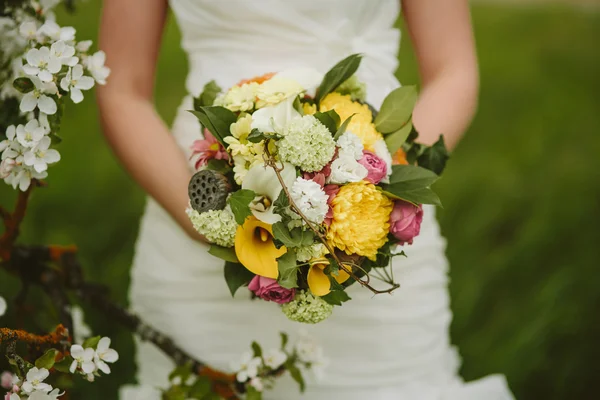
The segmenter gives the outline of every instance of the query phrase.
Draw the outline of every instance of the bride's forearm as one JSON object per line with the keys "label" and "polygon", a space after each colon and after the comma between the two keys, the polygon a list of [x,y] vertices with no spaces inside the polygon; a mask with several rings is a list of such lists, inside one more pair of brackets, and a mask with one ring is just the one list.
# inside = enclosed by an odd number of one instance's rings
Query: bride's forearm
{"label": "bride's forearm", "polygon": [[107,87],[99,89],[98,99],[105,136],[119,159],[131,175],[185,230],[191,236],[200,239],[185,214],[185,209],[188,203],[187,186],[192,173],[183,153],[148,99]]}

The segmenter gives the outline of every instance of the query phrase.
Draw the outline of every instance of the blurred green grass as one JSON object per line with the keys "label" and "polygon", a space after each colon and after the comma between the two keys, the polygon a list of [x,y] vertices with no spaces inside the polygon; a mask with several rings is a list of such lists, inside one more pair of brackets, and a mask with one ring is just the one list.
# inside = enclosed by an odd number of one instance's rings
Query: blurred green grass
{"label": "blurred green grass", "polygon": [[[451,335],[464,357],[463,374],[467,380],[498,372],[504,373],[519,400],[598,399],[595,382],[600,373],[597,361],[600,356],[599,290],[600,190],[600,54],[597,43],[600,33],[600,14],[585,13],[565,7],[539,9],[478,5],[473,10],[482,77],[480,110],[474,124],[454,154],[444,177],[437,187],[446,207],[438,213],[442,228],[449,241],[452,305],[455,316]],[[23,231],[22,241],[29,243],[78,243],[88,278],[111,286],[115,300],[125,303],[133,248],[145,195],[122,170],[101,137],[94,98],[89,94],[82,105],[68,107],[61,148],[64,160],[51,170],[48,189],[36,191]],[[96,333],[111,336],[122,357],[111,376],[94,385],[79,384],[73,399],[115,399],[118,386],[134,379],[133,349],[130,335],[98,314],[88,312],[88,320]],[[173,20],[169,21],[159,64],[156,92],[157,109],[169,123],[184,93],[185,58],[178,45],[179,34]],[[59,14],[60,23],[77,27],[79,38],[96,38],[101,2],[92,0],[81,4],[76,15]],[[418,82],[414,57],[408,40],[404,38],[400,55],[401,67],[397,74],[403,83]],[[10,297],[18,290],[14,279],[0,274],[0,292]],[[48,327],[52,318],[36,313],[36,326]],[[13,192],[2,187],[0,193],[3,205],[14,198]],[[1,321],[13,324],[14,314]],[[46,304],[36,302],[32,312]]]}

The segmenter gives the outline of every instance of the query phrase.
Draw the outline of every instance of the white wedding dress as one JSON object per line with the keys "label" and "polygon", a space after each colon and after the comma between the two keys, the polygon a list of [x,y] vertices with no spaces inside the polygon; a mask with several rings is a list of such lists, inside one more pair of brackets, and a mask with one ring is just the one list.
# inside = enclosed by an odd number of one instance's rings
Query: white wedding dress
{"label": "white wedding dress", "polygon": [[[372,296],[371,292],[356,285],[348,291],[353,300],[342,307],[336,307],[332,316],[323,323],[309,326],[289,321],[273,303],[250,300],[249,292],[242,287],[235,298],[231,298],[223,276],[223,262],[207,253],[207,246],[191,240],[156,202],[149,199],[141,226],[132,273],[131,302],[133,310],[153,326],[167,334],[192,355],[216,368],[225,370],[257,341],[266,348],[278,346],[280,330],[294,335],[303,329],[318,340],[330,361],[321,380],[308,377],[307,392],[302,396],[289,376],[279,380],[274,390],[265,393],[265,399],[282,400],[304,399],[319,400],[513,400],[503,376],[491,376],[472,383],[463,383],[457,373],[459,358],[449,341],[448,329],[451,318],[447,288],[447,261],[444,254],[445,244],[434,217],[434,208],[426,207],[420,236],[406,250],[408,258],[397,259],[394,264],[396,279],[403,285],[392,295]],[[172,0],[171,5],[182,31],[182,45],[189,57],[190,70],[187,79],[187,91],[196,96],[207,81],[214,79],[225,89],[242,79],[307,64],[324,72],[350,53],[364,53],[359,76],[367,85],[369,102],[377,108],[388,92],[399,85],[395,77],[399,32],[392,27],[399,11],[399,0]],[[167,377],[172,367],[171,361],[151,344],[139,343],[137,353],[139,386],[122,388],[122,400],[160,400],[159,387],[168,388]],[[192,108],[189,96],[183,101],[173,127],[173,133],[188,157],[191,143],[200,137],[199,123],[187,110]]]}

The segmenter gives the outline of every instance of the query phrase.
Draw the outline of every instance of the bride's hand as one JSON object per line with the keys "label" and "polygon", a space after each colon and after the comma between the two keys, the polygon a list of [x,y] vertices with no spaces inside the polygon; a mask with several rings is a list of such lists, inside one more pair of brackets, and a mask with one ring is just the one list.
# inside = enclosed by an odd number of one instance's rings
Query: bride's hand
{"label": "bride's hand", "polygon": [[100,31],[100,47],[106,52],[107,64],[111,69],[111,76],[107,85],[98,88],[97,95],[105,135],[114,152],[131,175],[174,219],[191,238],[204,240],[193,228],[185,212],[188,202],[187,186],[192,173],[184,153],[178,146],[166,126],[154,109],[152,98],[156,62],[168,4],[165,0],[105,0]]}

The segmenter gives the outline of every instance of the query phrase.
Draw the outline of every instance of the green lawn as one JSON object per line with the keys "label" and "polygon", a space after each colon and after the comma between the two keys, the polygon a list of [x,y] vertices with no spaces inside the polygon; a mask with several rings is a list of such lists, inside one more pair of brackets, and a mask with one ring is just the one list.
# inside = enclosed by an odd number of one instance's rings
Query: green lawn
{"label": "green lawn", "polygon": [[[600,210],[600,55],[597,42],[600,37],[600,14],[589,14],[564,8],[532,9],[479,5],[473,9],[481,64],[482,86],[480,110],[475,123],[456,152],[438,189],[446,207],[439,214],[443,231],[449,239],[454,317],[452,336],[464,358],[463,375],[470,380],[496,371],[506,374],[518,400],[595,399],[600,356],[598,311],[600,307],[599,272]],[[78,243],[90,279],[110,285],[117,300],[125,303],[129,280],[128,269],[145,196],[121,170],[102,138],[99,130],[94,99],[89,95],[81,106],[68,108],[61,149],[64,160],[51,170],[49,188],[36,192],[24,230],[23,241],[34,243]],[[168,27],[160,62],[156,99],[158,110],[170,122],[184,91],[185,58],[178,46],[179,35],[172,20]],[[112,375],[95,385],[81,384],[73,399],[115,399],[117,386],[134,378],[131,335],[91,312],[88,317],[96,333],[110,335],[122,356]],[[98,0],[82,3],[76,16],[59,15],[60,23],[77,27],[79,38],[95,38],[100,9]],[[399,76],[403,83],[417,82],[413,55],[407,39],[402,46]],[[9,297],[16,292],[14,279],[0,274],[0,292]],[[35,326],[46,328],[54,323],[51,316],[37,312]],[[3,204],[13,197],[13,192],[1,187],[0,194]],[[32,311],[45,308],[43,303],[32,301]],[[14,326],[14,314],[1,322]]]}

